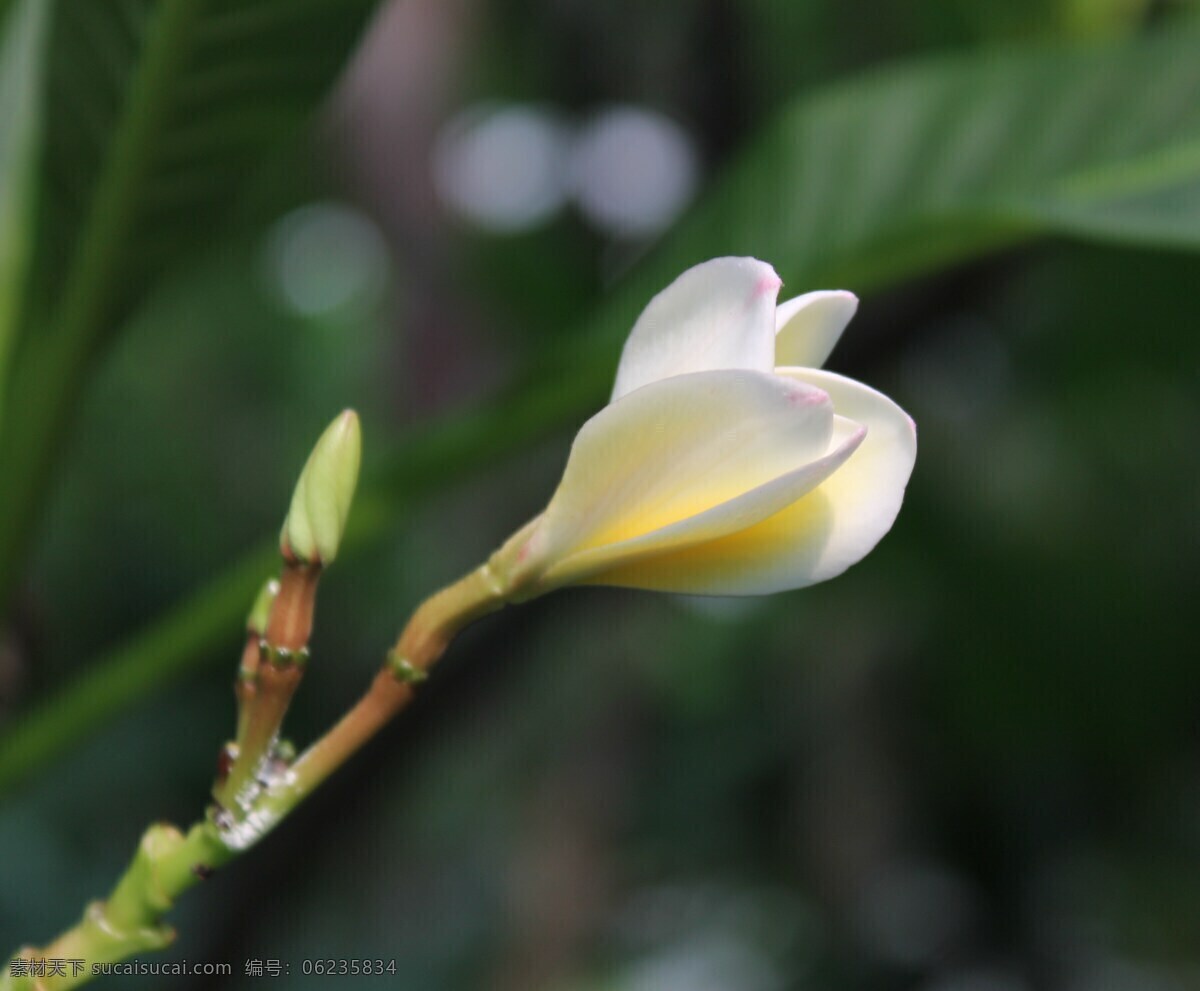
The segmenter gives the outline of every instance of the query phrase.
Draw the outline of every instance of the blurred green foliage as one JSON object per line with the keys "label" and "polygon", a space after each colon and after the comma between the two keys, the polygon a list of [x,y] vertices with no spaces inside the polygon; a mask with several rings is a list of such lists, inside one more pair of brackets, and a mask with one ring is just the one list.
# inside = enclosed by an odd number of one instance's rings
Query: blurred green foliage
{"label": "blurred green foliage", "polygon": [[[600,590],[572,590],[484,621],[466,634],[412,711],[269,840],[179,906],[177,959],[232,961],[235,976],[194,986],[254,986],[243,961],[279,958],[300,987],[304,959],[397,958],[400,988],[741,991],[782,989],[1186,989],[1200,981],[1194,922],[1200,917],[1200,681],[1190,623],[1200,526],[1200,349],[1191,318],[1200,234],[1200,30],[1183,3],[900,3],[400,4],[383,12],[354,55],[369,4],[11,1],[0,87],[0,574],[8,624],[0,644],[0,944],[48,938],[112,883],[147,821],[196,817],[233,716],[230,690],[244,610],[272,560],[268,543],[310,442],[342,405],[363,413],[368,479],[346,552],[324,587],[313,657],[291,731],[308,740],[356,697],[413,603],[475,563],[548,497],[573,429],[604,400],[621,340],[641,305],[684,267],[715,254],[752,253],[775,264],[793,293],[835,282],[864,295],[864,306],[831,364],[894,396],[919,422],[921,454],[900,522],[870,558],[834,583],[764,601],[706,602]],[[654,106],[688,125],[708,169],[693,210],[654,244],[609,239],[572,212],[522,236],[493,236],[454,220],[390,174],[424,175],[433,126],[472,98],[538,101],[580,111],[616,99]],[[302,231],[319,233],[300,285],[386,264],[386,289],[365,279],[336,306],[306,308],[286,275]],[[391,119],[390,61],[429,50],[445,60],[407,78],[434,123]],[[377,233],[376,253],[318,223],[349,215]],[[354,63],[306,136],[302,131],[348,58]]]}

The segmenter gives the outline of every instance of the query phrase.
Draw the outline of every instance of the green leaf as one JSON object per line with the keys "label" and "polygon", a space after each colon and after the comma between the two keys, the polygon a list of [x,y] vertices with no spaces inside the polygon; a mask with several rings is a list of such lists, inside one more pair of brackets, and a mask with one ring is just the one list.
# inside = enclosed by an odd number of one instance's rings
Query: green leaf
{"label": "green leaf", "polygon": [[51,54],[50,124],[46,168],[48,188],[39,288],[51,298],[61,294],[63,273],[83,282],[75,291],[93,298],[95,333],[114,328],[160,274],[196,248],[238,208],[240,192],[271,153],[298,134],[344,62],[375,0],[134,0],[59,3]]}
{"label": "green leaf", "polygon": [[1078,173],[1046,196],[1031,192],[1009,203],[1013,212],[1052,225],[1057,229],[1084,237],[1194,250],[1200,235],[1200,138],[1156,149],[1141,158],[1133,158]]}
{"label": "green leaf", "polygon": [[16,334],[28,268],[37,184],[36,164],[42,124],[43,60],[48,0],[27,0],[7,13],[0,50],[0,422],[2,426],[8,361]]}
{"label": "green leaf", "polygon": [[123,0],[57,3],[49,50],[44,192],[30,304],[32,326],[25,328],[6,408],[21,411],[19,430],[10,414],[10,428],[0,439],[0,463],[5,465],[6,484],[0,488],[0,606],[5,602],[51,467],[51,460],[84,383],[90,357],[167,271],[210,242],[213,234],[239,211],[239,195],[264,162],[298,134],[344,61],[374,0]]}
{"label": "green leaf", "polygon": [[773,261],[792,289],[837,282],[860,288],[896,281],[1032,235],[1059,232],[1100,239],[1200,248],[1200,82],[1200,28],[1187,21],[1160,35],[1126,43],[944,58],[874,73],[794,103],[735,166],[716,195],[709,198],[657,255],[659,277],[717,253],[748,253]]}

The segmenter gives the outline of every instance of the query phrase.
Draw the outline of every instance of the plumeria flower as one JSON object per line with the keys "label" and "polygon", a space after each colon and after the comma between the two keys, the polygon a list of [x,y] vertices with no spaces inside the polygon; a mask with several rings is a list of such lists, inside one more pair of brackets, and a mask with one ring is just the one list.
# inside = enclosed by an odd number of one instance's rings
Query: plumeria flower
{"label": "plumeria flower", "polygon": [[769,264],[750,258],[718,258],[687,270],[647,305],[626,341],[610,403],[583,426],[575,440],[561,481],[547,508],[494,554],[489,568],[513,598],[522,599],[568,583],[616,585],[686,593],[726,595],[762,594],[806,586],[836,576],[865,556],[894,524],[915,459],[916,437],[912,419],[890,399],[865,385],[820,369],[858,305],[855,295],[841,291],[810,292],[776,306],[781,281]]}

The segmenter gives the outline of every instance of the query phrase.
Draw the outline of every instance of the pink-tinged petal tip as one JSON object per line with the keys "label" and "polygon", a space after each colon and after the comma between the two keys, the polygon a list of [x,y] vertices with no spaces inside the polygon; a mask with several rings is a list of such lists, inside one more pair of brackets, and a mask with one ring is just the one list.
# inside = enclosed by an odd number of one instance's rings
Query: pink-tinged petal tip
{"label": "pink-tinged petal tip", "polygon": [[755,295],[776,295],[783,284],[781,279],[774,272],[769,275],[763,275],[756,284],[754,289]]}
{"label": "pink-tinged petal tip", "polygon": [[814,407],[824,405],[831,405],[828,395],[819,391],[799,391],[792,393],[789,397],[789,404],[796,408]]}

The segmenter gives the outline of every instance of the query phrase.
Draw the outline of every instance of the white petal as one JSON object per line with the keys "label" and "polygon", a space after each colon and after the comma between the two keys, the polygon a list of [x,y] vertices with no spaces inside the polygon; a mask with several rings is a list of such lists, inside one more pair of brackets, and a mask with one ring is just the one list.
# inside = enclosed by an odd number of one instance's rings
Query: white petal
{"label": "white petal", "polygon": [[648,383],[684,373],[722,369],[750,369],[769,373],[775,364],[774,315],[780,280],[771,266],[751,258],[717,258],[687,270],[651,300],[634,325],[624,347],[612,396],[614,400]]}
{"label": "white petal", "polygon": [[551,584],[578,582],[594,584],[624,584],[609,577],[618,569],[624,572],[639,561],[683,548],[701,544],[747,529],[785,509],[813,490],[844,464],[866,437],[866,429],[851,421],[835,415],[832,436],[828,452],[708,510],[633,539],[587,550],[570,557],[546,573]]}
{"label": "white petal", "polygon": [[836,576],[866,555],[890,528],[898,512],[915,459],[916,437],[912,420],[889,398],[859,383],[831,373],[808,369],[781,369],[781,374],[818,386],[831,396],[836,411],[867,427],[867,436],[846,462],[815,489],[779,513],[751,527],[708,542],[645,558],[592,579],[598,583],[700,594],[729,595],[764,594],[808,585]]}
{"label": "white petal", "polygon": [[811,292],[794,298],[779,305],[776,312],[777,337],[775,347],[775,365],[788,366],[819,368],[824,364],[858,307],[858,298],[852,293],[840,289]]}
{"label": "white petal", "polygon": [[702,514],[827,454],[832,432],[832,405],[824,392],[798,381],[768,373],[728,370],[674,376],[640,389],[611,404],[586,423],[575,440],[562,479],[523,555],[530,568],[554,569],[555,584],[577,571],[566,564],[574,556],[630,541]]}

